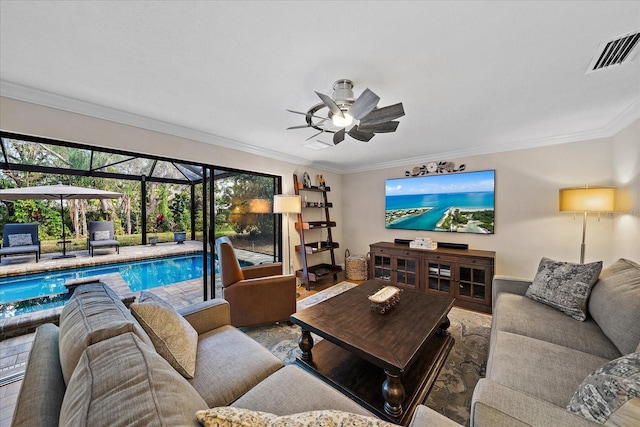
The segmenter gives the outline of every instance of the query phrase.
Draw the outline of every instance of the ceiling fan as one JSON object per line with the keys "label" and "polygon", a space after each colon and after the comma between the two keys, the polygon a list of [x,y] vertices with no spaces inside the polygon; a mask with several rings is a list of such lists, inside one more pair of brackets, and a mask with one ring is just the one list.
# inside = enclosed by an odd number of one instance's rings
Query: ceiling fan
{"label": "ceiling fan", "polygon": [[322,102],[311,107],[306,113],[289,110],[286,110],[292,113],[304,115],[306,119],[307,125],[293,126],[286,129],[315,128],[318,132],[306,139],[311,139],[323,133],[333,133],[333,142],[336,146],[345,139],[346,134],[357,140],[367,142],[378,133],[384,133],[395,132],[399,123],[396,119],[405,115],[402,103],[380,108],[376,107],[380,98],[367,87],[358,98],[354,97],[352,80],[342,79],[333,83],[333,98],[321,93],[315,92]]}

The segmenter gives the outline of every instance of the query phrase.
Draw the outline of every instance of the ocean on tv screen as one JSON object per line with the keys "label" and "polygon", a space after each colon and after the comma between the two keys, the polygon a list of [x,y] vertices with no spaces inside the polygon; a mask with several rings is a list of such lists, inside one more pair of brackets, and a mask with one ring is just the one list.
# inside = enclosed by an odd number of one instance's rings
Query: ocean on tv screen
{"label": "ocean on tv screen", "polygon": [[391,229],[408,229],[412,230],[490,234],[494,234],[494,170],[451,175],[387,180],[386,197],[385,226]]}

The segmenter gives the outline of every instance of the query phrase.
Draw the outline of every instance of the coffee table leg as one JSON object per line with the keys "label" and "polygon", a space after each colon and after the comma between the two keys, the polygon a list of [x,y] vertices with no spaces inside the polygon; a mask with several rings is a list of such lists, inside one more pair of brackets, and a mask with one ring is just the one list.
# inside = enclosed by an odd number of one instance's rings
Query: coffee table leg
{"label": "coffee table leg", "polygon": [[451,334],[446,330],[448,329],[450,325],[450,321],[448,317],[445,317],[444,321],[442,322],[436,332],[437,335],[442,336],[447,336]]}
{"label": "coffee table leg", "polygon": [[405,398],[405,390],[403,384],[402,384],[400,375],[392,374],[385,370],[386,378],[382,386],[382,394],[385,401],[384,406],[384,411],[393,417],[400,417],[403,412],[402,404]]}
{"label": "coffee table leg", "polygon": [[308,362],[312,362],[312,353],[311,351],[314,344],[313,339],[310,332],[306,330],[302,329],[302,334],[299,340],[299,348],[301,349],[302,353],[301,357],[303,361]]}

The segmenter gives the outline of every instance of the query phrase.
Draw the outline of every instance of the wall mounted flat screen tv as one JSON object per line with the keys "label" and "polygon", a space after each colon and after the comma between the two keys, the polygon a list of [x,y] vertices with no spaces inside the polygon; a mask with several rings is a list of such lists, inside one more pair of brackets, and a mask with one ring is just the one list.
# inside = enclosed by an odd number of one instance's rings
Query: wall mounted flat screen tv
{"label": "wall mounted flat screen tv", "polygon": [[495,170],[419,176],[386,180],[386,204],[385,227],[389,229],[407,229],[411,230],[489,234],[494,234],[495,190]]}

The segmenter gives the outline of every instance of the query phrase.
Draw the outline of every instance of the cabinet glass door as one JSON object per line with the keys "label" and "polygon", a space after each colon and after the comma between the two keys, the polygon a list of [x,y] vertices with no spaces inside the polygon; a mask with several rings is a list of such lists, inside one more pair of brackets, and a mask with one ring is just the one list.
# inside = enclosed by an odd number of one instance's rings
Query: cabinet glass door
{"label": "cabinet glass door", "polygon": [[402,258],[398,257],[396,263],[397,261],[396,272],[396,282],[397,284],[412,288],[416,288],[418,283],[417,278],[417,263],[416,259],[412,258]]}
{"label": "cabinet glass door", "polygon": [[487,287],[486,278],[486,269],[474,267],[460,266],[459,271],[459,283],[458,296],[465,298],[484,301],[486,298]]}
{"label": "cabinet glass door", "polygon": [[452,278],[452,271],[451,264],[449,263],[427,262],[428,270],[428,289],[445,293],[450,294]]}
{"label": "cabinet glass door", "polygon": [[391,280],[391,270],[392,272],[391,263],[391,259],[389,256],[375,255],[374,258],[374,278],[384,280]]}

